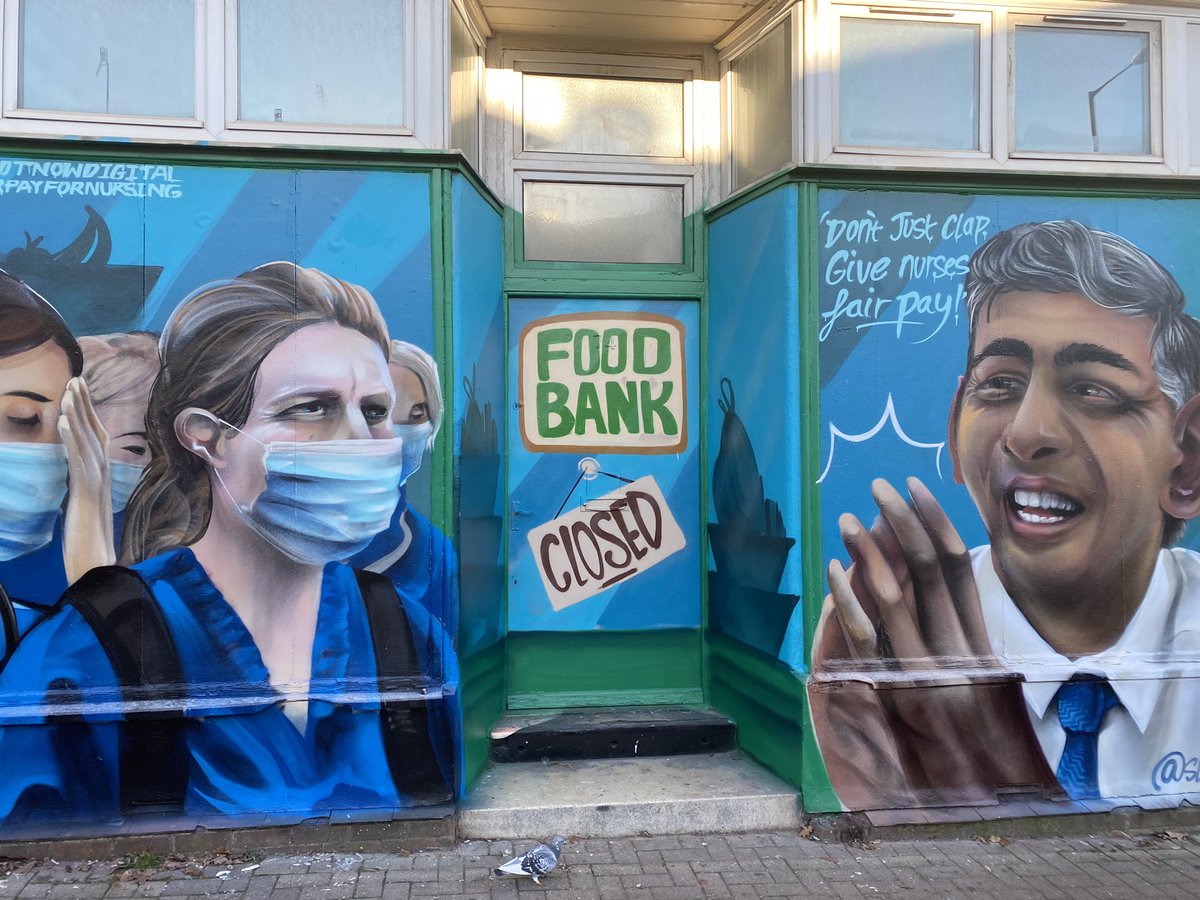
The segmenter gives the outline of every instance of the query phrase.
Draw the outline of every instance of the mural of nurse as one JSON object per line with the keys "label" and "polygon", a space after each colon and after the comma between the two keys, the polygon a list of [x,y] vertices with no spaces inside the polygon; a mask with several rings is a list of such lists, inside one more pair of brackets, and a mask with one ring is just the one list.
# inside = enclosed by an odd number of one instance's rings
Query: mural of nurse
{"label": "mural of nurse", "polygon": [[149,331],[80,337],[79,343],[84,359],[83,378],[88,388],[95,411],[108,436],[108,450],[114,520],[113,528],[115,545],[119,548],[124,510],[149,458],[148,434],[145,422],[150,390],[158,371],[158,336]]}
{"label": "mural of nurse", "polygon": [[404,475],[398,504],[387,529],[376,536],[369,546],[349,560],[352,566],[387,575],[403,597],[420,604],[440,621],[450,635],[456,634],[458,607],[454,574],[457,568],[453,544],[427,518],[408,506],[403,482],[421,466],[425,452],[431,449],[441,426],[443,403],[437,363],[427,352],[407,341],[391,340],[389,370],[396,392],[396,403],[391,416],[395,432],[404,442]]}
{"label": "mural of nurse", "polygon": [[[0,581],[9,595],[20,600],[11,610],[3,603],[7,647],[57,599],[70,580],[94,566],[113,562],[105,436],[80,376],[82,369],[81,348],[56,310],[30,287],[0,270],[0,474]],[[63,514],[69,480],[71,492]]]}
{"label": "mural of nurse", "polygon": [[451,698],[442,698],[442,682],[457,683],[456,663],[438,623],[419,605],[398,598],[387,579],[340,565],[389,525],[404,475],[404,448],[390,421],[396,393],[387,369],[388,336],[380,311],[367,291],[312,269],[275,262],[191,293],[171,315],[160,342],[161,371],[153,386],[146,418],[151,459],[127,507],[121,557],[130,567],[94,571],[72,588],[62,611],[28,633],[0,680],[0,695],[45,698],[45,708],[86,695],[128,710],[135,699],[171,700],[182,717],[90,716],[86,723],[34,713],[2,729],[0,748],[8,771],[0,786],[0,812],[8,823],[43,817],[107,818],[149,802],[180,806],[186,815],[320,811],[444,802],[452,798],[455,723]]}

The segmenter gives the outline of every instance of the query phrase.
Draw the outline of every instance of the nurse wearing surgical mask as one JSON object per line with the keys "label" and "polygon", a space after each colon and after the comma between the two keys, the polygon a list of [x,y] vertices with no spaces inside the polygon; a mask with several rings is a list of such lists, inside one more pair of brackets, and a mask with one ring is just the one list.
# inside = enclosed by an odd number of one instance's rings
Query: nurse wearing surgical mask
{"label": "nurse wearing surgical mask", "polygon": [[115,547],[119,547],[125,508],[149,459],[146,413],[151,388],[158,371],[158,336],[150,332],[134,332],[80,337],[79,343],[84,359],[83,377],[88,388],[95,411],[108,436],[107,449],[109,461]]}
{"label": "nurse wearing surgical mask", "polygon": [[[0,582],[13,604],[0,602],[6,648],[56,601],[69,582],[93,567],[114,561],[104,435],[81,379],[82,357],[79,345],[56,310],[28,286],[0,270]],[[69,481],[73,489],[64,512]]]}
{"label": "nurse wearing surgical mask", "polygon": [[[456,712],[440,686],[458,681],[450,639],[419,604],[397,597],[385,580],[362,575],[343,564],[389,525],[406,469],[405,452],[391,421],[396,392],[387,367],[388,336],[380,311],[365,289],[290,263],[272,263],[192,292],[170,316],[160,342],[161,367],[145,414],[151,457],[126,510],[121,559],[146,588],[170,635],[169,645],[141,648],[147,655],[178,654],[179,697],[186,711],[178,757],[150,759],[167,770],[162,783],[178,783],[183,814],[311,813],[361,807],[391,808],[452,798]],[[112,818],[129,799],[127,774],[142,726],[93,715],[86,727],[89,752],[64,765],[56,747],[85,740],[78,722],[34,728],[0,728],[0,753],[11,773],[0,782],[0,820],[10,825],[54,808],[56,817]],[[120,695],[117,671],[85,609],[105,605],[108,581],[92,578],[90,604],[68,606],[26,636],[0,679],[0,696],[56,696],[66,690],[101,698]],[[374,633],[380,602],[403,607],[403,631],[388,630],[396,655],[408,643],[416,667],[408,678],[413,727],[395,732],[381,697],[381,635]]]}
{"label": "nurse wearing surgical mask", "polygon": [[388,575],[400,595],[419,603],[440,621],[450,634],[454,634],[457,626],[456,556],[451,541],[423,515],[407,505],[406,480],[421,466],[426,454],[431,450],[441,425],[443,404],[438,368],[435,360],[424,350],[408,342],[393,339],[390,346],[389,373],[397,395],[392,417],[395,433],[404,441],[404,478],[400,490],[400,499],[387,529],[376,537],[368,547],[350,560],[352,566]]}

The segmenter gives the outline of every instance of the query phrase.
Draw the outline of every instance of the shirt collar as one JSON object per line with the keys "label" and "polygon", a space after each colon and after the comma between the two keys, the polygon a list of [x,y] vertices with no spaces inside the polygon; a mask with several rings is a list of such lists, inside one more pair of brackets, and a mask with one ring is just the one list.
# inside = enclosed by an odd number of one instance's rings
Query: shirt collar
{"label": "shirt collar", "polygon": [[1168,551],[1160,551],[1149,587],[1137,611],[1118,640],[1102,652],[1072,660],[1054,650],[1030,624],[1007,593],[994,569],[990,547],[982,547],[974,555],[974,567],[987,630],[995,653],[1019,669],[1026,677],[1023,690],[1026,703],[1042,719],[1062,684],[1076,674],[1092,674],[1108,679],[1121,704],[1129,713],[1140,731],[1145,732],[1165,682],[1160,667],[1153,661],[1165,645],[1164,636],[1179,589],[1180,576],[1177,563]]}

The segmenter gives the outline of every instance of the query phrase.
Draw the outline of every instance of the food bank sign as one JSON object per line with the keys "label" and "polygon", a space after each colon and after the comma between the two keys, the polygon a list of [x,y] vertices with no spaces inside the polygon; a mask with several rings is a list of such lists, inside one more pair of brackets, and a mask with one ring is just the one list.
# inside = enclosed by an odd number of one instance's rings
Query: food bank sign
{"label": "food bank sign", "polygon": [[614,451],[629,453],[677,453],[686,448],[686,387],[683,351],[684,325],[668,317],[645,313],[592,313],[553,316],[532,322],[522,330],[519,343],[520,428],[524,444],[531,452]]}

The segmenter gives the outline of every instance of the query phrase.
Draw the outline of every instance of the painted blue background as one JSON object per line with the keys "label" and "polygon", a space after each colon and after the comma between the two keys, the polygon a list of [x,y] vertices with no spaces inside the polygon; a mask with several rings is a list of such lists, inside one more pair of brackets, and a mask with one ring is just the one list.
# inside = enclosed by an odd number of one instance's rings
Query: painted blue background
{"label": "painted blue background", "polygon": [[[505,418],[503,264],[502,218],[462,175],[454,175],[452,187],[453,221],[452,269],[454,366],[451,385],[457,419],[454,424],[454,445],[461,493],[471,490],[483,496],[463,499],[464,518],[492,518],[497,540],[469,540],[460,544],[460,564],[464,575],[460,588],[461,617],[460,652],[464,656],[503,638],[504,546],[503,462],[506,449]],[[464,379],[473,378],[475,402],[483,409],[488,404],[496,425],[496,464],[473,470],[490,476],[490,494],[484,484],[472,483],[473,474],[464,475],[462,468],[473,463],[462,459],[463,423],[469,400]],[[476,532],[486,537],[494,533],[488,527]],[[472,523],[460,523],[460,527],[477,527]],[[472,500],[482,505],[472,509]]]}
{"label": "painted blue background", "polygon": [[[764,496],[779,503],[788,537],[795,539],[779,589],[780,594],[802,594],[801,524],[802,486],[800,467],[800,366],[797,249],[798,187],[790,185],[751,202],[716,220],[710,229],[710,276],[706,357],[708,469],[705,488],[708,493],[709,521],[717,521],[712,506],[712,474],[720,446],[724,416],[717,405],[722,377],[728,377],[734,387],[737,412],[747,430],[763,480]],[[796,605],[779,657],[797,670],[803,666],[802,605]]]}
{"label": "painted blue background", "polygon": [[[927,317],[903,328],[899,337],[894,325],[860,329],[843,319],[821,344],[821,469],[829,459],[832,425],[849,435],[867,432],[879,422],[890,394],[902,429],[915,443],[944,444],[948,409],[965,364],[968,327],[965,305],[936,334]],[[1069,218],[1128,239],[1163,265],[1176,277],[1189,301],[1189,312],[1200,315],[1200,257],[1194,244],[1194,224],[1200,212],[1200,200],[1068,198],[829,190],[820,192],[821,273],[820,308],[823,315],[833,308],[836,291],[823,281],[831,254],[846,244],[825,248],[829,218],[873,209],[887,228],[889,216],[902,209],[944,217],[946,213],[987,216],[991,224],[984,239],[1016,224]],[[873,439],[856,445],[837,439],[828,473],[821,485],[823,558],[848,560],[838,534],[837,517],[848,510],[869,525],[878,512],[869,494],[870,481],[878,476],[900,485],[907,476],[916,475],[930,487],[970,547],[986,543],[986,534],[964,486],[955,484],[948,450],[918,449],[903,442],[888,423]],[[948,293],[962,284],[962,278],[924,279],[886,285],[890,295],[907,290]],[[940,233],[925,253],[971,254],[980,242],[966,237],[942,239]],[[863,260],[896,253],[896,246],[882,239],[877,245],[853,245]],[[1192,522],[1183,544],[1197,546],[1197,524]],[[882,318],[894,319],[894,306]]]}

